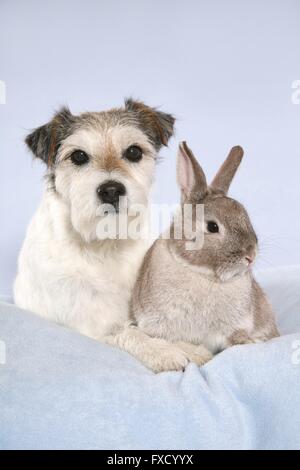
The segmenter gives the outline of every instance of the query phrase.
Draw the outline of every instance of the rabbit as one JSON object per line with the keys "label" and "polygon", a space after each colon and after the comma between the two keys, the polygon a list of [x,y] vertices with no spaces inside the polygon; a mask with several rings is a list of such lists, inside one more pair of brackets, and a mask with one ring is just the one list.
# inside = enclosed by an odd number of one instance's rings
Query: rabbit
{"label": "rabbit", "polygon": [[253,276],[252,268],[257,252],[258,241],[246,210],[239,202],[227,196],[228,189],[243,157],[243,149],[238,146],[233,148],[209,187],[204,172],[186,143],[182,142],[179,146],[177,161],[177,178],[181,193],[181,210],[189,203],[194,210],[197,204],[202,204],[204,208],[204,219],[200,225],[200,234],[203,238],[202,248],[196,249],[187,248],[187,238],[175,239],[174,219],[170,228],[170,237],[157,239],[146,254],[137,278],[130,303],[130,316],[136,327],[152,337],[162,338],[181,347],[191,359],[201,366],[216,354],[233,345],[262,342],[279,336],[272,308],[263,291]]}

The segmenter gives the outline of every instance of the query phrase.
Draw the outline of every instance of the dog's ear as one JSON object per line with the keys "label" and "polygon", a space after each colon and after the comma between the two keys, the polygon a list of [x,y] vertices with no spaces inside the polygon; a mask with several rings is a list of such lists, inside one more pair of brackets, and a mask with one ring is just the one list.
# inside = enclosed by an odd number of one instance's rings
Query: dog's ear
{"label": "dog's ear", "polygon": [[170,114],[159,111],[155,108],[147,106],[142,102],[129,98],[125,100],[125,110],[134,114],[135,118],[140,126],[147,135],[158,151],[162,145],[167,146],[168,142],[174,131],[175,118]]}
{"label": "dog's ear", "polygon": [[25,142],[34,155],[34,156],[43,160],[49,168],[54,164],[57,152],[61,142],[69,135],[71,126],[75,122],[75,118],[67,107],[63,107],[57,112],[49,123],[39,127],[26,137]]}

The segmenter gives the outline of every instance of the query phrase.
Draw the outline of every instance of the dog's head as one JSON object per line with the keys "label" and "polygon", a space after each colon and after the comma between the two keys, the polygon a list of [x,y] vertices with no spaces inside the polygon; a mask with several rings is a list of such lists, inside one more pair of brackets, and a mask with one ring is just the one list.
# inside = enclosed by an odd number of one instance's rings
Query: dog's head
{"label": "dog's head", "polygon": [[26,143],[35,156],[43,160],[47,166],[53,189],[69,208],[71,222],[75,230],[88,242],[96,238],[97,224],[101,207],[109,205],[117,212],[122,212],[123,204],[129,206],[136,204],[147,205],[149,193],[153,179],[157,154],[162,145],[166,145],[173,133],[174,117],[142,103],[128,99],[124,107],[101,112],[85,113],[75,117],[67,108],[61,109],[50,122],[34,130],[26,139]]}

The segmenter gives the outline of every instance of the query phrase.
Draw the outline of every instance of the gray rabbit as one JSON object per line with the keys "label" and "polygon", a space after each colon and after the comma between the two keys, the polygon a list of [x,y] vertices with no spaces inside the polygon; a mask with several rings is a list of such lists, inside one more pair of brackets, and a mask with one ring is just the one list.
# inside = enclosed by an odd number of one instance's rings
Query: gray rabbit
{"label": "gray rabbit", "polygon": [[137,327],[152,337],[162,338],[171,343],[175,343],[186,353],[188,358],[200,365],[206,362],[215,354],[233,345],[260,342],[279,336],[272,309],[263,291],[254,278],[251,269],[257,253],[257,238],[246,211],[241,204],[227,195],[230,184],[243,157],[242,147],[234,147],[209,187],[204,172],[186,143],[182,142],[179,147],[177,165],[177,177],[181,192],[181,212],[187,204],[192,204],[193,215],[198,204],[202,204],[204,208],[204,220],[198,221],[203,242],[200,249],[191,249],[186,242],[192,243],[185,235],[180,239],[175,238],[175,221],[171,226],[169,239],[157,239],[148,252],[141,267],[134,289],[130,307],[131,317],[136,323]]}

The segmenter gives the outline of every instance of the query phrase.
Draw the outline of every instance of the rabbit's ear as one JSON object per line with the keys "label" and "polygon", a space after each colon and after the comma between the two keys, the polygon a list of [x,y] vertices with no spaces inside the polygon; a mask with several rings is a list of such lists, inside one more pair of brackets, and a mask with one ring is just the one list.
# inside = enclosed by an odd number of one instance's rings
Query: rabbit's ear
{"label": "rabbit's ear", "polygon": [[189,199],[190,200],[201,200],[205,195],[207,191],[207,184],[205,175],[201,167],[192,152],[187,145],[186,142],[180,142],[177,158],[177,181],[179,186],[181,190],[183,200]]}
{"label": "rabbit's ear", "polygon": [[210,186],[212,190],[223,192],[225,194],[227,194],[229,187],[236,172],[241,162],[244,152],[241,146],[234,146],[231,150],[227,158],[219,170],[212,182]]}

